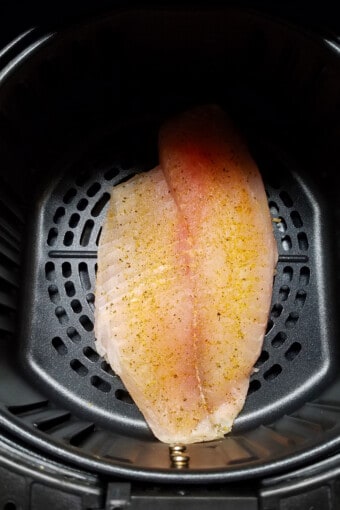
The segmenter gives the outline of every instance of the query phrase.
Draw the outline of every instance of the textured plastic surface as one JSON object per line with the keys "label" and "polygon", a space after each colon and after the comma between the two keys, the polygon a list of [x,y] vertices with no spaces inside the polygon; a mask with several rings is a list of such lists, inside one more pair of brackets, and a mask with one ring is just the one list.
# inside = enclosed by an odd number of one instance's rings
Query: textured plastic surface
{"label": "textured plastic surface", "polygon": [[[149,11],[143,13],[143,24],[138,12],[125,13],[53,36],[37,51],[22,55],[2,72],[0,124],[1,145],[0,350],[0,424],[19,438],[62,459],[101,472],[148,480],[192,482],[245,479],[287,469],[332,451],[339,445],[340,413],[339,384],[333,369],[338,363],[336,317],[338,309],[334,241],[338,235],[338,222],[328,223],[325,202],[335,220],[339,217],[337,194],[338,143],[336,110],[337,102],[338,57],[311,38],[284,25],[245,11]],[[188,447],[189,467],[183,471],[172,468],[167,446],[154,440],[121,384],[94,351],[92,326],[95,251],[109,186],[134,172],[151,167],[156,161],[157,127],[167,115],[198,102],[216,101],[232,114],[247,135],[265,180],[273,217],[280,218],[275,227],[281,256],[274,287],[271,326],[245,408],[231,435],[220,441]],[[325,134],[324,121],[333,127]]]}

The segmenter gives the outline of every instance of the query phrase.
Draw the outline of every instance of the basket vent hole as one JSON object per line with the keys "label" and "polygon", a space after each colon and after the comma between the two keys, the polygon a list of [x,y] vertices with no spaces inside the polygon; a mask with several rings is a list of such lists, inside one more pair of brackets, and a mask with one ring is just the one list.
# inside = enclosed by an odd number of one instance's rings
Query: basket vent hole
{"label": "basket vent hole", "polygon": [[281,191],[279,195],[284,205],[288,208],[292,207],[293,203],[293,202],[290,196],[286,191]]}
{"label": "basket vent hole", "polygon": [[91,286],[91,284],[88,269],[87,265],[85,262],[81,262],[79,265],[79,275],[82,287],[85,291],[90,290]]}
{"label": "basket vent hole", "polygon": [[281,304],[277,303],[273,305],[271,312],[271,316],[273,319],[277,318],[281,315],[283,308],[283,306]]}
{"label": "basket vent hole", "polygon": [[114,168],[111,169],[104,173],[104,176],[105,180],[109,181],[111,180],[118,175],[119,175],[119,170]]}
{"label": "basket vent hole", "polygon": [[97,182],[96,182],[92,184],[87,191],[87,193],[88,197],[92,197],[97,194],[101,187],[101,185]]}
{"label": "basket vent hole", "polygon": [[93,330],[94,326],[92,322],[87,315],[82,315],[79,319],[79,321],[85,330],[89,332]]}
{"label": "basket vent hole", "polygon": [[305,291],[301,290],[299,290],[296,295],[294,303],[297,308],[302,309],[305,303],[305,302],[307,295]]}
{"label": "basket vent hole", "polygon": [[48,288],[49,297],[52,303],[56,304],[60,302],[60,295],[58,289],[59,288],[55,285],[50,285]]}
{"label": "basket vent hole", "polygon": [[71,368],[79,375],[83,377],[85,377],[88,373],[88,369],[77,359],[73,359],[70,363]]}
{"label": "basket vent hole", "polygon": [[287,228],[287,225],[284,219],[280,217],[280,221],[277,221],[276,224],[277,229],[282,233],[286,232]]}
{"label": "basket vent hole", "polygon": [[88,204],[88,200],[84,198],[82,198],[77,204],[77,209],[80,211],[84,211]]}
{"label": "basket vent hole", "polygon": [[101,391],[105,393],[107,393],[111,390],[111,386],[110,384],[99,377],[97,376],[92,376],[91,379],[91,384],[96,388]]}
{"label": "basket vent hole", "polygon": [[80,245],[84,247],[88,246],[93,228],[94,226],[94,221],[92,220],[87,220],[84,226],[80,239]]}
{"label": "basket vent hole", "polygon": [[293,275],[293,268],[289,266],[286,266],[283,270],[282,280],[284,283],[288,283],[292,281]]}
{"label": "basket vent hole", "polygon": [[73,282],[69,281],[68,280],[65,284],[65,290],[68,297],[73,297],[75,294],[75,288]]}
{"label": "basket vent hole", "polygon": [[265,333],[266,335],[270,332],[274,325],[274,322],[270,319],[267,324],[266,333]]}
{"label": "basket vent hole", "polygon": [[81,338],[77,330],[73,327],[68,327],[66,333],[70,340],[75,343],[79,343],[81,340]]}
{"label": "basket vent hole", "polygon": [[282,248],[286,251],[287,251],[291,250],[292,246],[292,242],[290,236],[286,235],[281,240]]}
{"label": "basket vent hole", "polygon": [[269,207],[271,215],[274,217],[278,217],[279,213],[279,208],[276,202],[272,201],[269,202]]}
{"label": "basket vent hole", "polygon": [[72,310],[76,313],[80,313],[82,310],[82,306],[79,300],[75,299],[71,301],[71,306]]}
{"label": "basket vent hole", "polygon": [[66,311],[62,306],[58,306],[55,310],[55,314],[58,319],[60,323],[60,324],[64,324],[68,323],[69,319],[68,315],[67,315]]}
{"label": "basket vent hole", "polygon": [[285,356],[287,360],[292,361],[300,352],[302,347],[300,343],[298,342],[294,342],[285,353]]}
{"label": "basket vent hole", "polygon": [[268,370],[264,373],[264,379],[268,381],[274,380],[282,371],[282,367],[279,364],[275,364]]}
{"label": "basket vent hole", "polygon": [[73,213],[70,218],[69,221],[69,226],[72,228],[76,228],[78,224],[80,219],[80,215],[77,213]]}
{"label": "basket vent hole", "polygon": [[56,277],[55,268],[53,262],[47,262],[45,265],[45,273],[46,279],[50,281],[54,281]]}
{"label": "basket vent hole", "polygon": [[9,501],[5,503],[2,508],[4,509],[2,510],[16,510],[18,509],[17,505],[13,502],[11,501]]}
{"label": "basket vent hole", "polygon": [[86,295],[86,300],[89,305],[90,309],[93,311],[94,311],[95,295],[92,293],[90,293]]}
{"label": "basket vent hole", "polygon": [[267,351],[263,350],[255,365],[256,368],[260,367],[263,364],[269,359],[269,353]]}
{"label": "basket vent hole", "polygon": [[106,192],[105,192],[99,200],[94,206],[91,211],[91,215],[94,217],[98,217],[108,202],[110,198],[110,194]]}
{"label": "basket vent hole", "polygon": [[84,171],[80,173],[75,180],[75,184],[80,187],[84,185],[89,179],[91,174],[90,173],[89,171]]}
{"label": "basket vent hole", "polygon": [[125,403],[132,405],[134,404],[134,402],[130,395],[126,390],[122,389],[117,389],[115,392],[115,397],[119,400]]}
{"label": "basket vent hole", "polygon": [[63,277],[68,278],[72,275],[72,271],[71,264],[68,262],[64,262],[62,265],[62,273]]}
{"label": "basket vent hole", "polygon": [[63,198],[63,202],[66,204],[70,204],[74,198],[76,196],[77,192],[75,188],[70,188],[64,196]]}
{"label": "basket vent hole", "polygon": [[252,380],[249,385],[248,394],[249,395],[257,391],[261,388],[261,382],[259,380],[255,379],[256,380]]}
{"label": "basket vent hole", "polygon": [[66,355],[68,351],[67,347],[66,346],[60,337],[54,337],[52,340],[52,344],[58,354],[62,355]]}
{"label": "basket vent hole", "polygon": [[300,269],[300,273],[299,282],[301,286],[307,286],[309,283],[310,275],[310,271],[308,267],[303,267]]}
{"label": "basket vent hole", "polygon": [[286,333],[282,332],[279,332],[274,338],[271,343],[271,344],[274,348],[278,348],[286,341],[287,337]]}
{"label": "basket vent hole", "polygon": [[74,234],[73,232],[69,231],[68,230],[65,234],[63,243],[64,243],[65,246],[71,246],[73,244]]}
{"label": "basket vent hole", "polygon": [[91,348],[92,347],[86,346],[88,347],[84,347],[83,352],[84,354],[90,361],[94,362],[98,361],[99,357],[98,353]]}
{"label": "basket vent hole", "polygon": [[285,285],[281,287],[279,291],[279,296],[281,301],[286,301],[288,298],[290,292],[290,288],[286,285]]}
{"label": "basket vent hole", "polygon": [[297,211],[292,211],[290,216],[293,224],[295,228],[299,228],[303,226],[303,223],[301,217]]}
{"label": "basket vent hole", "polygon": [[298,242],[299,248],[301,251],[305,251],[308,250],[309,245],[307,237],[305,233],[304,232],[300,232],[297,237],[298,237]]}
{"label": "basket vent hole", "polygon": [[101,369],[107,373],[112,376],[115,376],[115,374],[110,365],[110,364],[105,361],[102,361],[101,365]]}
{"label": "basket vent hole", "polygon": [[299,318],[299,317],[298,313],[294,312],[291,312],[285,322],[285,326],[289,329],[294,328],[296,324]]}
{"label": "basket vent hole", "polygon": [[64,207],[58,207],[58,208],[55,213],[53,219],[54,223],[59,224],[64,216],[65,216],[65,212],[66,212]]}
{"label": "basket vent hole", "polygon": [[54,246],[56,242],[58,236],[58,232],[57,228],[54,227],[50,229],[48,234],[47,241],[48,246]]}
{"label": "basket vent hole", "polygon": [[96,246],[100,245],[99,244],[100,238],[102,232],[102,228],[101,226],[98,232],[98,234],[96,240]]}

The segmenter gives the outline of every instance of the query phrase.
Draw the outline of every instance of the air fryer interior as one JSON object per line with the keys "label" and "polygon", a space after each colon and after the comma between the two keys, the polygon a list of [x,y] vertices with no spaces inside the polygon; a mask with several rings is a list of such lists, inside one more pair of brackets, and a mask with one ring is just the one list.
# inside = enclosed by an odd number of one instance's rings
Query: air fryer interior
{"label": "air fryer interior", "polygon": [[[245,10],[219,9],[202,11],[151,10],[122,12],[53,34],[20,57],[2,74],[0,122],[0,347],[0,423],[23,440],[71,462],[104,472],[165,481],[229,480],[287,468],[336,448],[340,429],[340,397],[337,364],[336,296],[338,288],[336,250],[338,203],[336,196],[338,158],[337,127],[339,68],[338,57],[325,42],[279,22]],[[264,178],[280,257],[275,278],[271,311],[263,349],[251,381],[245,408],[237,419],[233,431],[224,440],[188,446],[189,466],[183,470],[172,468],[167,446],[155,440],[120,380],[95,350],[93,328],[96,252],[111,187],[138,172],[152,168],[157,161],[157,134],[160,123],[169,115],[199,103],[216,102],[228,111],[245,135]]]}

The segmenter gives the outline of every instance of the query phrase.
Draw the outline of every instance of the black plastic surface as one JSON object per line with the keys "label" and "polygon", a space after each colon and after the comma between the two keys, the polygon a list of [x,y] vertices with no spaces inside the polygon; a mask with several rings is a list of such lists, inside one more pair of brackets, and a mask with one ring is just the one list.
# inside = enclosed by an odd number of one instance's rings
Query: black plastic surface
{"label": "black plastic surface", "polygon": [[[106,135],[99,145],[71,164],[67,172],[47,188],[39,199],[39,206],[32,230],[28,235],[34,240],[26,271],[30,276],[30,300],[26,303],[22,326],[23,359],[28,361],[32,374],[49,393],[51,398],[79,413],[87,421],[93,420],[116,432],[152,439],[145,421],[118,377],[114,374],[105,360],[96,353],[93,333],[94,315],[96,255],[99,238],[112,186],[149,167],[157,144],[154,127],[139,122],[134,128],[120,130],[118,135]],[[265,183],[279,252],[279,260],[275,276],[271,309],[264,346],[251,378],[249,394],[245,406],[234,427],[234,433],[273,421],[290,410],[308,399],[334,368],[336,358],[331,355],[334,339],[329,336],[323,321],[330,322],[330,316],[322,317],[320,302],[324,297],[317,292],[324,280],[325,254],[319,247],[325,233],[320,230],[326,210],[320,207],[309,185],[298,175],[293,176],[288,163],[268,147],[260,150],[267,155],[263,163],[259,152],[258,159],[260,170],[270,180]],[[101,154],[110,144],[113,161],[101,161]],[[137,164],[131,167],[128,160],[132,151]]]}
{"label": "black plastic surface", "polygon": [[[338,58],[326,45],[287,26],[249,12],[232,10],[214,12],[156,11],[121,13],[109,19],[49,37],[38,51],[25,52],[1,73],[1,232],[0,383],[0,423],[23,440],[69,462],[102,472],[147,480],[193,482],[247,479],[287,469],[335,450],[339,446],[340,413],[339,382],[332,370],[337,364],[337,266],[333,266],[338,222],[328,223],[324,202],[335,220],[339,212],[337,194],[338,131],[336,125]],[[272,316],[273,326],[267,335],[260,370],[253,375],[252,392],[232,434],[220,441],[188,447],[189,468],[183,471],[171,468],[167,446],[153,439],[120,383],[97,358],[93,348],[92,317],[95,252],[106,193],[115,178],[125,178],[131,172],[155,164],[157,126],[167,115],[196,103],[215,101],[230,111],[248,137],[268,188],[273,217],[283,219],[277,222],[276,233],[282,257],[275,282]],[[90,257],[75,258],[72,249],[90,251]],[[326,119],[332,129],[323,130]]]}

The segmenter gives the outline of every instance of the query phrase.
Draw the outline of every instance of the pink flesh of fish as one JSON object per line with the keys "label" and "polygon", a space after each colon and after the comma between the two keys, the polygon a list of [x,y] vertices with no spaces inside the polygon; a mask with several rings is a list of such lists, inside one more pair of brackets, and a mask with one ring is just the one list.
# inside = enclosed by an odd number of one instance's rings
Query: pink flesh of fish
{"label": "pink flesh of fish", "polygon": [[265,193],[259,171],[233,127],[218,107],[199,107],[167,123],[160,131],[160,167],[135,177],[113,189],[110,203],[99,246],[96,295],[95,330],[98,352],[106,356],[115,371],[121,378],[157,438],[168,443],[190,443],[217,439],[229,432],[236,417],[244,405],[252,369],[261,351],[271,300],[274,271],[277,260],[277,250]]}

